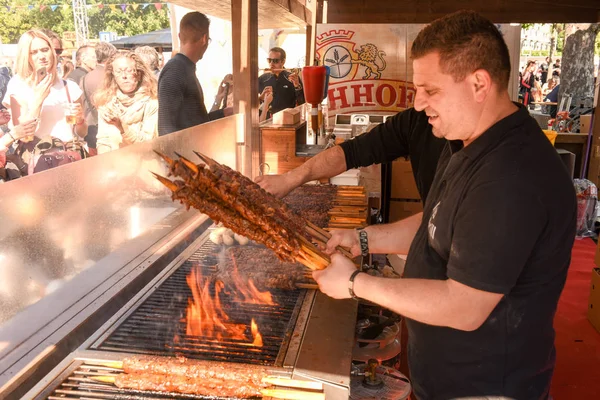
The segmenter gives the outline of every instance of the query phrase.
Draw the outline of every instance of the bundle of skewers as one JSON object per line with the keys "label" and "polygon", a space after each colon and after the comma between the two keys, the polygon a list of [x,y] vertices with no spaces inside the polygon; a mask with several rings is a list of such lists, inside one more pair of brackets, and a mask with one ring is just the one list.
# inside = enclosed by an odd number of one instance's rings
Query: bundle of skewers
{"label": "bundle of skewers", "polygon": [[[194,152],[204,163],[196,164],[177,153],[178,160],[156,152],[169,165],[169,176],[173,176],[174,180],[155,174],[156,178],[170,190],[174,201],[179,201],[188,208],[193,207],[206,214],[217,223],[220,222],[234,232],[264,245],[275,252],[282,261],[297,261],[313,270],[325,269],[329,264],[331,259],[314,244],[323,245],[329,240],[330,234],[291,211],[285,203],[264,190],[250,179],[200,153]],[[351,259],[350,253],[344,249],[339,250]]]}
{"label": "bundle of skewers", "polygon": [[103,372],[89,373],[85,379],[93,382],[116,386],[120,389],[190,394],[230,398],[249,398],[266,397],[296,400],[325,400],[323,386],[321,382],[297,380],[271,374],[267,367],[254,365],[241,365],[223,362],[187,359],[183,357],[176,358],[153,356],[131,356],[119,361],[86,360],[85,364],[91,369],[96,369]]}

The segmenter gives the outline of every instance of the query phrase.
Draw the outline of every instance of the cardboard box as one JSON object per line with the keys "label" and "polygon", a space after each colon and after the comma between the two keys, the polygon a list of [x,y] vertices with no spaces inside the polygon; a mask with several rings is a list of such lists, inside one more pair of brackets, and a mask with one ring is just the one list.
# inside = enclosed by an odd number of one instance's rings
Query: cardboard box
{"label": "cardboard box", "polygon": [[273,125],[294,125],[300,122],[301,116],[301,111],[298,109],[292,108],[288,108],[278,112],[273,115]]}
{"label": "cardboard box", "polygon": [[421,201],[391,200],[390,202],[389,222],[393,222],[401,220],[423,211],[423,207]]}
{"label": "cardboard box", "polygon": [[588,309],[587,315],[588,319],[598,332],[600,332],[600,269],[595,267],[592,273],[591,288],[590,293]]}
{"label": "cardboard box", "polygon": [[391,199],[407,199],[420,200],[420,196],[416,184],[413,174],[412,167],[409,160],[402,159],[393,161],[392,166],[391,189]]}
{"label": "cardboard box", "polygon": [[580,118],[580,133],[589,133],[591,128],[591,119],[592,115],[590,114],[588,115],[581,115]]}

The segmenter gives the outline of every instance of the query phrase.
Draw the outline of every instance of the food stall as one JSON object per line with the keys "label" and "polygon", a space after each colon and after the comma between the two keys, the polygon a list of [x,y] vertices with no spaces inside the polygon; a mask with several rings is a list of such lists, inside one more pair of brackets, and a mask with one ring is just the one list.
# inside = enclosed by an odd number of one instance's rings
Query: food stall
{"label": "food stall", "polygon": [[[215,238],[217,228],[207,216],[172,201],[169,192],[148,171],[166,175],[166,167],[154,150],[171,156],[176,152],[199,163],[193,149],[252,178],[261,173],[266,157],[258,121],[256,34],[258,27],[277,26],[284,22],[307,27],[307,60],[317,53],[317,0],[270,1],[233,0],[222,2],[176,0],[177,4],[232,19],[234,32],[234,80],[247,84],[234,86],[236,115],[12,182],[1,193],[0,268],[2,272],[0,320],[0,397],[5,398],[155,398],[162,395],[143,389],[117,389],[116,382],[140,368],[165,368],[178,371],[178,356],[199,359],[198,363],[185,361],[185,371],[201,369],[215,371],[226,369],[223,376],[246,377],[253,373],[268,377],[267,387],[285,387],[288,382],[317,396],[311,398],[349,399],[357,307],[355,301],[334,301],[315,290],[306,274],[299,274],[290,289],[270,289],[273,302],[228,296],[222,307],[234,324],[243,325],[240,339],[203,337],[188,317],[197,307],[197,299],[207,295],[214,300],[215,287],[204,293],[192,271],[212,274],[225,256],[242,248],[242,242],[227,244]],[[428,10],[413,3],[386,5],[385,9],[369,7],[362,1],[329,1],[329,23],[425,23],[454,9]],[[350,197],[353,216],[347,216],[348,208],[335,196],[326,203],[329,227],[353,227],[367,222],[366,193],[349,190],[342,197]],[[385,81],[371,88],[387,105],[393,93],[410,105],[408,70],[404,70],[401,87]],[[564,20],[568,7],[546,5],[537,16],[542,19],[560,15]],[[492,15],[503,15],[501,22],[518,22],[517,14],[506,14],[492,8]],[[333,94],[343,105],[341,87],[333,87]],[[364,73],[364,66],[357,62],[354,73]],[[364,85],[347,91],[364,93]],[[294,157],[305,156],[294,145]],[[160,383],[150,382],[157,390]]]}
{"label": "food stall", "polygon": [[[120,388],[121,380],[136,376],[126,362],[143,363],[143,356],[158,356],[151,363],[168,358],[166,369],[177,371],[176,356],[194,359],[209,371],[225,371],[230,382],[237,382],[232,376],[246,377],[239,369],[252,370],[270,379],[288,379],[283,383],[314,382],[322,396],[331,399],[348,399],[356,301],[334,301],[317,291],[308,269],[296,263],[281,263],[270,250],[236,236],[236,242],[215,237],[216,227],[206,215],[171,201],[170,193],[150,172],[166,176],[165,162],[155,153],[178,154],[201,164],[192,150],[198,149],[222,165],[237,168],[237,142],[244,116],[236,115],[189,129],[15,181],[0,196],[2,207],[2,321],[0,328],[0,392],[3,398],[73,398],[88,397],[117,398],[134,393],[143,399],[154,396]],[[355,223],[327,213],[333,205],[346,206],[345,199],[366,204],[366,195],[354,189],[307,194],[317,203],[312,211],[323,228],[332,220],[339,226]],[[134,384],[170,392],[174,388],[161,386],[147,377],[137,377]],[[280,268],[279,275],[272,269],[269,276],[248,275],[271,266]],[[259,379],[253,390],[255,394],[274,386]],[[311,205],[301,193],[290,207]],[[200,392],[215,395],[214,389],[201,388]],[[240,395],[234,391],[228,397]]]}

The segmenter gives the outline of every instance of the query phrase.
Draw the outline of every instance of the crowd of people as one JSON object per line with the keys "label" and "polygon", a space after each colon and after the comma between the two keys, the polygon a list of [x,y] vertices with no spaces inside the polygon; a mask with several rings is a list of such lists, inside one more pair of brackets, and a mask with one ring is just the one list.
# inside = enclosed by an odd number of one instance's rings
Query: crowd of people
{"label": "crowd of people", "polygon": [[[180,24],[180,49],[165,66],[163,56],[150,46],[143,46],[130,50],[118,50],[109,43],[86,44],[78,48],[75,54],[75,64],[63,55],[63,46],[60,37],[50,30],[32,29],[23,34],[18,43],[13,75],[8,67],[0,68],[0,96],[3,111],[0,120],[3,129],[0,133],[0,176],[18,177],[19,173],[4,174],[7,167],[23,174],[34,173],[40,155],[68,149],[78,152],[82,158],[108,152],[131,144],[145,141],[232,114],[233,80],[231,74],[225,76],[210,112],[206,110],[203,91],[196,75],[196,63],[202,58],[210,43],[210,21],[203,13],[191,12],[184,16]],[[261,102],[261,120],[270,117],[274,112],[303,103],[302,85],[298,75],[285,69],[286,54],[282,48],[274,47],[269,54],[270,70],[259,78],[260,88],[257,94]],[[30,167],[21,171],[10,161],[13,154]]]}
{"label": "crowd of people", "polygon": [[555,102],[558,96],[559,84],[560,86],[561,61],[558,57],[553,64],[549,56],[545,60],[538,65],[538,62],[534,60],[529,60],[519,73],[519,99],[524,105],[532,107],[534,103],[541,103],[546,101]]}

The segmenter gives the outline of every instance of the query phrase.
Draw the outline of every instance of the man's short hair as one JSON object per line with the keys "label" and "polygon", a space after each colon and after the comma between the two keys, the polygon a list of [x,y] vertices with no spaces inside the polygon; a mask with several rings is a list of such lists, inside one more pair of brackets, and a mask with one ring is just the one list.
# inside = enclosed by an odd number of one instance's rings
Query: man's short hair
{"label": "man's short hair", "polygon": [[94,49],[94,47],[90,45],[84,45],[80,47],[79,47],[77,51],[76,52],[76,64],[77,66],[81,66],[81,63],[83,56],[85,53],[87,49]]}
{"label": "man's short hair", "polygon": [[192,12],[185,14],[180,23],[180,37],[181,41],[185,43],[190,41],[195,42],[201,39],[204,34],[208,34],[209,32],[210,21],[206,15],[199,12]]}
{"label": "man's short hair", "polygon": [[153,47],[147,46],[140,46],[135,49],[134,52],[137,55],[145,62],[151,71],[154,71],[158,69],[159,60],[159,56],[157,51]]}
{"label": "man's short hair", "polygon": [[95,47],[95,52],[98,63],[103,64],[114,54],[118,51],[115,46],[110,43],[106,42],[98,42]]}
{"label": "man's short hair", "polygon": [[280,47],[274,47],[270,49],[269,52],[277,52],[279,53],[282,60],[286,60],[286,54],[285,50]]}
{"label": "man's short hair", "polygon": [[484,69],[489,73],[493,81],[502,89],[507,89],[511,69],[510,58],[508,48],[499,30],[492,22],[473,11],[459,11],[436,20],[419,32],[411,47],[411,57],[416,60],[433,52],[439,52],[441,72],[452,75],[455,81],[463,81],[467,75],[479,69]]}

